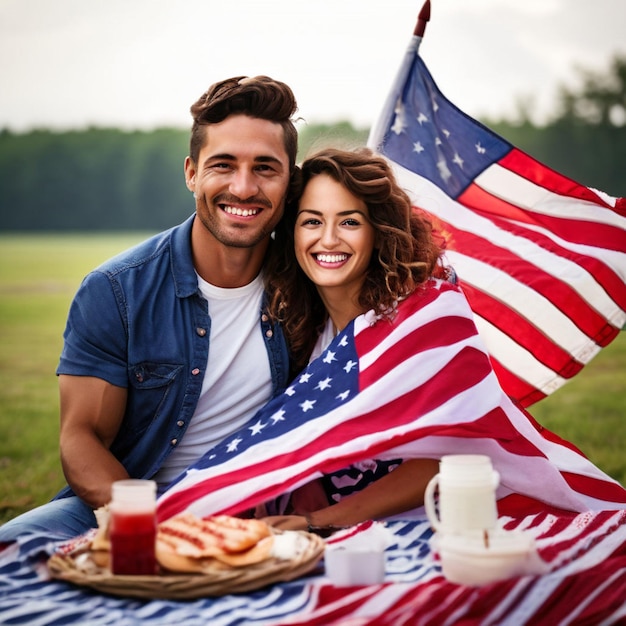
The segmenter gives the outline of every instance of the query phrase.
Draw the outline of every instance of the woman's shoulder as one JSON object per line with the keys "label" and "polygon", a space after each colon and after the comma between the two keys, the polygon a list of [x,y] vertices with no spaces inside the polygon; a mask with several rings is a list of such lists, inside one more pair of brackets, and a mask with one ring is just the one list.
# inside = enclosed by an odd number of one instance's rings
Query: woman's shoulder
{"label": "woman's shoulder", "polygon": [[471,310],[464,292],[459,284],[448,280],[436,278],[433,278],[427,281],[398,304],[398,311],[407,312],[407,310],[415,311],[419,309],[429,308],[434,309],[441,308],[449,313],[462,311],[466,312]]}

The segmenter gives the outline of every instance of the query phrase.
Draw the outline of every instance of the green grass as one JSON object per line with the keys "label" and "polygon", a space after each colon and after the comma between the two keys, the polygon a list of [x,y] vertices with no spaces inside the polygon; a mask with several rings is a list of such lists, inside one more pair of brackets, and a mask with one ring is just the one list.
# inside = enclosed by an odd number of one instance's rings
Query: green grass
{"label": "green grass", "polygon": [[110,256],[145,238],[144,234],[128,235],[102,235],[0,236],[0,524],[22,512],[47,501],[65,483],[58,456],[59,410],[57,379],[55,372],[62,345],[62,336],[69,304],[84,274]]}
{"label": "green grass", "polygon": [[[0,523],[50,499],[64,483],[58,456],[58,395],[55,371],[62,344],[62,335],[69,304],[83,276],[100,262],[144,238],[144,234],[127,235],[100,235],[0,236]],[[599,466],[622,483],[626,485],[626,332],[604,350],[572,382],[531,408],[531,413],[544,425],[577,445]]]}

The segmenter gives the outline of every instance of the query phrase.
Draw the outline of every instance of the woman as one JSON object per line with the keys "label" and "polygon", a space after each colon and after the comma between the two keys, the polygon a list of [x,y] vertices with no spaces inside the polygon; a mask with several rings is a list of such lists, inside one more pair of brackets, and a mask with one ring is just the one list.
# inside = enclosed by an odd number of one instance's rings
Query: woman
{"label": "woman", "polygon": [[[332,339],[354,318],[369,311],[393,324],[397,307],[407,298],[419,297],[419,290],[436,275],[445,275],[440,263],[441,247],[433,237],[432,227],[426,217],[413,211],[407,194],[398,186],[387,162],[366,149],[351,152],[328,148],[307,160],[302,165],[303,191],[297,211],[286,214],[276,238],[283,257],[270,267],[271,315],[282,324],[291,347],[293,362],[298,370],[320,354]],[[272,516],[268,518],[274,525],[288,529],[338,527],[351,525],[367,519],[378,519],[398,514],[422,505],[425,486],[438,469],[438,461],[434,459],[397,460],[387,461],[365,461],[338,472],[291,494],[290,503],[279,503],[278,510],[303,514],[299,516]],[[275,511],[277,506],[268,506],[268,511]]]}

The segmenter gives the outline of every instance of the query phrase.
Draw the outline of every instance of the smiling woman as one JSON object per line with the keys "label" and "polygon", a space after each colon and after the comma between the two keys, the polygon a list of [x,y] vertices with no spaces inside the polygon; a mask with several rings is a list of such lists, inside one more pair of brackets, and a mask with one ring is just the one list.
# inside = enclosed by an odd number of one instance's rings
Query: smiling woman
{"label": "smiling woman", "polygon": [[342,329],[361,312],[359,298],[363,284],[366,278],[375,244],[376,232],[370,221],[368,208],[364,200],[351,193],[347,188],[327,174],[320,174],[309,182],[300,200],[294,234],[296,259],[309,279],[315,284],[322,300],[333,321],[335,331]]}

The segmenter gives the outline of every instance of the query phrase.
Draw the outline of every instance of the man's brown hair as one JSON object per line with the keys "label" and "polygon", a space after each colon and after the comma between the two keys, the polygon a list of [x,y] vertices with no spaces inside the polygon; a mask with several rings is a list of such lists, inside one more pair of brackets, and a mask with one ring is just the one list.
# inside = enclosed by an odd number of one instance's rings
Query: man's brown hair
{"label": "man's brown hair", "polygon": [[292,117],[298,108],[293,92],[286,84],[266,76],[249,77],[239,76],[214,83],[190,108],[193,119],[190,142],[190,158],[197,164],[200,151],[205,139],[205,126],[222,122],[231,114],[242,114],[278,123],[283,127],[285,148],[289,159],[290,172],[294,172],[297,154],[297,132]]}

